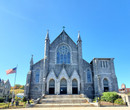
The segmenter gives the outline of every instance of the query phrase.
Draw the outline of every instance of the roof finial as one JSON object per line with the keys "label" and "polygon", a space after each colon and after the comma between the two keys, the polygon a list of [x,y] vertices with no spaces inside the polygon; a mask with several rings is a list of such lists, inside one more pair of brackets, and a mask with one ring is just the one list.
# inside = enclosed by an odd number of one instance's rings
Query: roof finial
{"label": "roof finial", "polygon": [[65,26],[63,26],[63,30],[65,30]]}
{"label": "roof finial", "polygon": [[47,30],[46,39],[49,39],[49,29]]}
{"label": "roof finial", "polygon": [[78,31],[78,41],[76,42],[81,42],[80,31]]}
{"label": "roof finial", "polygon": [[30,63],[30,65],[33,65],[33,55],[32,55]]}

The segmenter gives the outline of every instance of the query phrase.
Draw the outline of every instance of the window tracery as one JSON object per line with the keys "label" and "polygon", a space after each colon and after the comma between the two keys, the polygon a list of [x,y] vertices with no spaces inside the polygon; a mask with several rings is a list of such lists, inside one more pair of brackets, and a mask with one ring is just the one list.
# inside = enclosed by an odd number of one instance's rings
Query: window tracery
{"label": "window tracery", "polygon": [[57,64],[64,64],[62,63],[66,64],[70,64],[70,51],[69,47],[65,45],[60,45],[62,46],[58,47],[57,52]]}

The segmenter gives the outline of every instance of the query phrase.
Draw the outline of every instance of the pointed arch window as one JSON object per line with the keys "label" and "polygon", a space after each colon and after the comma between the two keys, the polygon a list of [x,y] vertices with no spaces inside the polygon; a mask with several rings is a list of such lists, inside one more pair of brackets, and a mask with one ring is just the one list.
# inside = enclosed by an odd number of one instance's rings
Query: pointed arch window
{"label": "pointed arch window", "polygon": [[107,78],[104,78],[103,82],[104,88],[104,92],[108,92],[109,90],[109,83]]}
{"label": "pointed arch window", "polygon": [[57,64],[64,64],[62,63],[66,64],[70,64],[70,51],[69,47],[65,45],[62,45],[58,47],[57,52]]}
{"label": "pointed arch window", "polygon": [[39,79],[40,71],[38,68],[35,73],[35,82],[38,83],[39,83]]}
{"label": "pointed arch window", "polygon": [[91,74],[89,68],[87,71],[87,82],[90,83],[91,83]]}

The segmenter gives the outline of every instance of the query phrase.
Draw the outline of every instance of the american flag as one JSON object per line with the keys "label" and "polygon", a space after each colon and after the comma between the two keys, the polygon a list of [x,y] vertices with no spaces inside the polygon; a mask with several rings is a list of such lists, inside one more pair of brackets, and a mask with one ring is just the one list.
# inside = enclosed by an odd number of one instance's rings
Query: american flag
{"label": "american flag", "polygon": [[7,70],[6,73],[7,75],[12,73],[16,73],[17,66],[16,68],[15,66],[15,68]]}

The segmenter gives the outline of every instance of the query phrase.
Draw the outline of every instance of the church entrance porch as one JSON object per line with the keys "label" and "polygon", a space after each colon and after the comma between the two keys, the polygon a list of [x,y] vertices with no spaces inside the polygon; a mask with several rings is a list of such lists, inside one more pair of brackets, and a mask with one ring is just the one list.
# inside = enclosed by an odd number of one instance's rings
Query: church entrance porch
{"label": "church entrance porch", "polygon": [[60,84],[60,94],[67,94],[67,83],[66,79],[62,78],[64,79],[61,79]]}

